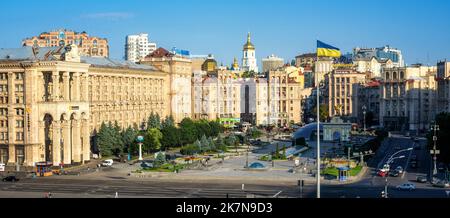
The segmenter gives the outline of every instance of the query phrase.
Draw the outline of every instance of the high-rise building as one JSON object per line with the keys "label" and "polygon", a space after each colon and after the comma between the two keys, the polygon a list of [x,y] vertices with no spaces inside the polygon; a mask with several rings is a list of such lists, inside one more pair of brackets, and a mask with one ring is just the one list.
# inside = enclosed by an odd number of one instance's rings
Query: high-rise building
{"label": "high-rise building", "polygon": [[107,39],[91,36],[90,36],[85,32],[80,33],[64,29],[60,30],[53,30],[55,31],[41,33],[39,36],[35,36],[22,40],[22,46],[44,47],[57,47],[71,45],[77,45],[81,56],[85,56],[98,57],[109,57],[109,47]]}
{"label": "high-rise building", "polygon": [[394,68],[395,67],[404,67],[405,65],[402,54],[401,50],[387,46],[383,46],[385,47],[375,48],[360,48],[358,47],[353,49],[353,58],[367,58],[376,57],[379,61],[386,60],[390,59],[393,63]]}
{"label": "high-rise building", "polygon": [[273,55],[268,56],[267,58],[263,58],[262,60],[263,68],[263,73],[266,73],[272,70],[276,70],[284,66],[284,59],[276,56],[272,54]]}
{"label": "high-rise building", "polygon": [[255,47],[251,42],[250,32],[249,34],[248,32],[247,40],[246,44],[243,47],[242,69],[242,70],[247,71],[253,71],[257,73],[259,72],[259,70],[257,64],[257,60],[256,56]]}
{"label": "high-rise building", "polygon": [[125,59],[136,63],[140,61],[142,59],[156,50],[156,43],[153,43],[149,41],[147,33],[141,33],[137,35],[129,35],[126,37],[125,52]]}

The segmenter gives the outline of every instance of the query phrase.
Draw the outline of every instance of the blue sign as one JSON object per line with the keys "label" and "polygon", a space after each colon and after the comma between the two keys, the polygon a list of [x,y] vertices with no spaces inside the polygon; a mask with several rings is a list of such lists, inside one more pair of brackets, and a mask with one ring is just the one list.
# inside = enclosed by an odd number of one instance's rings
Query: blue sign
{"label": "blue sign", "polygon": [[137,138],[137,142],[142,143],[144,141],[144,137],[142,136],[138,136]]}
{"label": "blue sign", "polygon": [[190,56],[190,51],[179,49],[178,49],[174,47],[172,50],[173,53],[178,54],[184,56]]}

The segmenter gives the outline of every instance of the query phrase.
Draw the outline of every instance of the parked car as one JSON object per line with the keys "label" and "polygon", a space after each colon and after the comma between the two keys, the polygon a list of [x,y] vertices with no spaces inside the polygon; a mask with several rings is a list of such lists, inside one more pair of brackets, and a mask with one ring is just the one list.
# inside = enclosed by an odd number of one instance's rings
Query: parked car
{"label": "parked car", "polygon": [[397,166],[395,170],[396,171],[400,174],[402,174],[404,171],[402,167],[403,166]]}
{"label": "parked car", "polygon": [[113,165],[114,161],[111,159],[107,159],[109,160],[106,160],[102,162],[102,166],[106,167],[111,166]]}
{"label": "parked car", "polygon": [[418,176],[420,177],[417,177],[416,181],[420,183],[426,183],[427,182],[427,178],[422,176]]}
{"label": "parked car", "polygon": [[2,179],[3,182],[15,182],[19,181],[18,177],[17,179],[16,176],[8,176]]}
{"label": "parked car", "polygon": [[416,189],[415,185],[411,183],[406,183],[401,185],[400,185],[396,187],[398,190],[407,190],[411,191]]}

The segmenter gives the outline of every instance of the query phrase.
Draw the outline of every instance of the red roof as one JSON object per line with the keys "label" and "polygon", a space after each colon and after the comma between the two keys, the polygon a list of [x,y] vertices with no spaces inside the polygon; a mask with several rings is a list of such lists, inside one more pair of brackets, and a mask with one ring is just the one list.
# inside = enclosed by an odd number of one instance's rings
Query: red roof
{"label": "red roof", "polygon": [[375,87],[380,86],[380,82],[378,81],[371,81],[367,83],[367,86],[370,87]]}
{"label": "red roof", "polygon": [[148,57],[153,58],[151,57],[156,58],[169,57],[173,57],[174,55],[174,54],[165,49],[161,47],[157,49],[152,53],[147,56]]}

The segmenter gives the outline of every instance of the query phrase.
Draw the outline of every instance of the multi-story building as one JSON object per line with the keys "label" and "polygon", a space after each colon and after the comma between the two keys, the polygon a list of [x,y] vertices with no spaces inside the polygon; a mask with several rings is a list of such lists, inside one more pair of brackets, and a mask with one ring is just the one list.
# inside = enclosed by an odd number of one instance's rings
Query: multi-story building
{"label": "multi-story building", "polygon": [[130,126],[141,126],[152,112],[165,116],[169,114],[170,109],[168,104],[170,97],[168,88],[170,83],[168,74],[150,66],[139,65],[129,62],[112,60],[101,57],[79,57],[78,46],[73,45],[65,47],[25,47],[17,49],[0,49],[0,79],[2,101],[0,105],[0,120],[1,128],[0,149],[2,161],[10,165],[34,166],[38,162],[46,161],[52,162],[55,167],[63,163],[67,165],[89,161],[91,156],[91,151],[97,151],[92,147],[91,140],[98,130],[102,122],[115,121],[123,128]]}
{"label": "multi-story building", "polygon": [[356,119],[358,116],[358,112],[362,106],[358,98],[360,89],[364,84],[366,80],[366,74],[358,72],[352,69],[335,69],[332,73],[326,76],[325,83],[327,86],[327,90],[325,93],[325,101],[328,106],[329,117],[338,116],[345,116],[350,117]]}
{"label": "multi-story building", "polygon": [[146,33],[139,33],[141,34],[134,35],[130,35],[126,36],[125,53],[125,60],[131,61],[135,63],[139,62],[139,61],[155,51],[157,47],[156,48],[156,43],[153,43],[149,41],[148,34]]}
{"label": "multi-story building", "polygon": [[450,77],[450,62],[449,62],[445,60],[443,61],[439,61],[437,64],[437,78],[436,76],[437,84],[437,101],[438,113],[443,112],[450,112],[450,83],[449,85]]}
{"label": "multi-story building", "polygon": [[390,59],[393,63],[394,68],[395,67],[404,67],[405,65],[402,54],[401,50],[387,46],[383,46],[385,47],[375,48],[360,48],[358,47],[353,49],[353,58],[367,58],[376,57],[379,61],[384,60]]}
{"label": "multi-story building", "polygon": [[[375,79],[372,79],[364,84],[359,91],[358,101],[359,105],[358,112],[358,122],[362,127],[364,124],[364,119],[366,119],[366,127],[370,127],[372,125],[379,125],[380,107],[380,87],[381,85],[379,81]],[[364,110],[366,113],[366,117],[364,117]]]}
{"label": "multi-story building", "polygon": [[256,56],[255,47],[251,42],[250,32],[249,34],[248,32],[247,40],[246,44],[243,47],[242,67],[242,70],[245,71],[252,71],[258,73],[259,71],[257,64],[257,60]]}
{"label": "multi-story building", "polygon": [[302,54],[295,57],[296,59],[296,67],[301,67],[314,66],[314,64],[317,59],[317,53],[305,53],[307,54]]}
{"label": "multi-story building", "polygon": [[319,84],[324,81],[325,77],[325,75],[331,73],[333,70],[333,58],[321,57],[314,63],[314,83],[316,87],[317,83],[316,85],[317,81],[316,83],[317,80]]}
{"label": "multi-story building", "polygon": [[353,63],[355,66],[357,72],[366,73],[366,72],[370,72],[372,78],[379,77],[381,77],[381,73],[382,65],[378,60],[376,57],[372,56],[373,57],[357,57],[353,59]]}
{"label": "multi-story building", "polygon": [[266,73],[270,71],[271,70],[275,70],[284,66],[284,59],[278,57],[272,54],[272,55],[262,59],[263,69],[263,73]]}
{"label": "multi-story building", "polygon": [[188,56],[178,55],[163,48],[159,48],[140,61],[141,64],[152,66],[163,72],[169,73],[169,84],[167,84],[169,89],[170,101],[169,114],[172,115],[176,123],[180,122],[185,118],[190,118],[192,115],[192,108],[191,104],[192,98],[191,82],[192,78],[192,61]]}
{"label": "multi-story building", "polygon": [[269,71],[267,78],[269,87],[268,91],[269,113],[267,117],[269,124],[274,124],[280,126],[287,126],[292,123],[302,123],[302,108],[301,104],[304,97],[303,91],[304,87],[304,76],[299,68],[293,67],[286,67],[286,68],[273,71]]}
{"label": "multi-story building", "polygon": [[428,128],[436,113],[436,83],[435,79],[436,73],[436,67],[430,67],[417,65],[408,67],[384,69],[382,73],[380,112],[380,124],[390,131],[417,131],[424,130]]}
{"label": "multi-story building", "polygon": [[22,43],[23,46],[41,47],[57,47],[69,45],[73,44],[78,46],[79,51],[82,56],[103,57],[109,57],[109,49],[108,40],[106,39],[93,36],[89,36],[85,31],[80,33],[69,30],[62,29],[60,30],[55,30],[50,32],[46,32],[42,33],[38,36],[34,36],[23,40]]}

